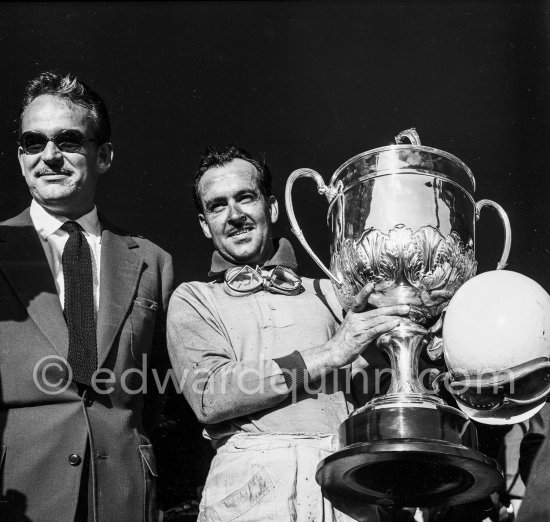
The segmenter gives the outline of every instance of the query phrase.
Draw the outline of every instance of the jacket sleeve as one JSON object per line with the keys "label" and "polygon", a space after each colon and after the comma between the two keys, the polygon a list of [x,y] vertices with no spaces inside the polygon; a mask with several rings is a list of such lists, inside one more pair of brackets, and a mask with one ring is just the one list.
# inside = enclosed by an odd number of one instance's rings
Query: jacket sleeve
{"label": "jacket sleeve", "polygon": [[168,387],[163,387],[163,383],[171,384],[167,377],[170,367],[170,362],[167,350],[166,335],[166,319],[168,303],[173,289],[173,269],[172,258],[165,252],[159,267],[159,278],[161,302],[157,313],[152,343],[152,347],[147,378],[148,387],[144,402],[143,421],[144,428],[149,435],[158,424],[167,398]]}
{"label": "jacket sleeve", "polygon": [[203,283],[183,283],[173,294],[169,304],[167,324],[168,349],[178,383],[178,391],[183,393],[200,422],[207,424],[212,424],[239,417],[276,406],[290,395],[289,389],[286,384],[282,370],[274,360],[259,357],[254,360],[238,361],[225,332],[225,325],[222,325],[214,311],[215,305],[207,300],[203,294],[196,292],[193,285]]}

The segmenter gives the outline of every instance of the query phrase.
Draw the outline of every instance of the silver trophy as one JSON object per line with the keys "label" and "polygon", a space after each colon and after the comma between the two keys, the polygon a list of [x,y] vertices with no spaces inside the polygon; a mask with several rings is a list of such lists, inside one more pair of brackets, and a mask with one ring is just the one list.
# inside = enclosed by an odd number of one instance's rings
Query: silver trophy
{"label": "silver trophy", "polygon": [[[411,305],[411,321],[382,336],[376,341],[391,363],[392,382],[386,395],[375,398],[352,413],[340,427],[341,450],[324,459],[319,465],[316,476],[325,496],[340,510],[360,520],[368,511],[366,505],[411,506],[455,505],[479,499],[495,491],[502,485],[503,475],[496,462],[478,451],[476,430],[470,418],[427,389],[419,379],[419,360],[422,350],[429,349],[434,355],[442,350],[433,332],[443,309],[460,286],[476,274],[475,243],[475,224],[483,207],[491,206],[498,212],[505,229],[504,249],[497,268],[505,267],[510,248],[511,234],[508,217],[500,205],[490,200],[474,201],[475,180],[471,171],[462,161],[447,152],[422,145],[415,129],[409,129],[396,136],[396,144],[367,151],[352,158],[337,169],[327,187],[320,175],[311,169],[298,169],[287,179],[286,206],[293,232],[313,259],[332,281],[334,289],[344,310],[350,308],[358,292],[368,283],[376,284],[368,302],[373,307],[401,304]],[[329,271],[307,244],[294,214],[291,195],[294,182],[303,177],[312,178],[329,203],[327,219],[331,234]]]}

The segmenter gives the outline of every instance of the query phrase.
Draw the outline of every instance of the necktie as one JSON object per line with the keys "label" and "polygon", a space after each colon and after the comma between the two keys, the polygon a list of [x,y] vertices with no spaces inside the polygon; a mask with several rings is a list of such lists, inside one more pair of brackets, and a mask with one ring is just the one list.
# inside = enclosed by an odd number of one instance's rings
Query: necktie
{"label": "necktie", "polygon": [[91,385],[91,378],[97,367],[96,323],[94,309],[92,261],[90,248],[79,224],[73,221],[68,221],[60,228],[70,234],[63,251],[62,260],[64,283],[64,313],[68,328],[69,338],[68,363],[72,371],[74,381],[86,385]]}

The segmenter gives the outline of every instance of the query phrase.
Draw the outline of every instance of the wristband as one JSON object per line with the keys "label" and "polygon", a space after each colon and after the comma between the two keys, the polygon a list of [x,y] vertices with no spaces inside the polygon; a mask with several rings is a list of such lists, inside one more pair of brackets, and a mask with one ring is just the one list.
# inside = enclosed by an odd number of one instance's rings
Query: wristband
{"label": "wristband", "polygon": [[283,373],[284,379],[289,391],[299,390],[303,390],[309,381],[309,377],[307,367],[299,351],[295,351],[288,355],[283,357],[273,359],[280,367]]}

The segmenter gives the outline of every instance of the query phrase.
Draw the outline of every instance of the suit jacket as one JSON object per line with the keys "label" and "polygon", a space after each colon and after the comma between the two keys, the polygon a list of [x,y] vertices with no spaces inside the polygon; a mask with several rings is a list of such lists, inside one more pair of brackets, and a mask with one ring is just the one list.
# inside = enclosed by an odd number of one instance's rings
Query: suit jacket
{"label": "suit jacket", "polygon": [[43,522],[61,522],[74,520],[83,469],[89,469],[90,483],[93,488],[93,520],[137,522],[155,520],[154,478],[157,474],[152,447],[143,424],[158,412],[158,388],[151,376],[154,369],[160,382],[167,363],[165,340],[165,313],[173,281],[171,256],[148,240],[123,232],[102,218],[100,297],[97,325],[98,367],[110,370],[100,374],[106,381],[102,392],[78,394],[76,385],[59,379],[59,374],[48,362],[57,362],[68,355],[68,331],[50,268],[28,210],[0,225],[0,483],[1,489],[0,520]]}

